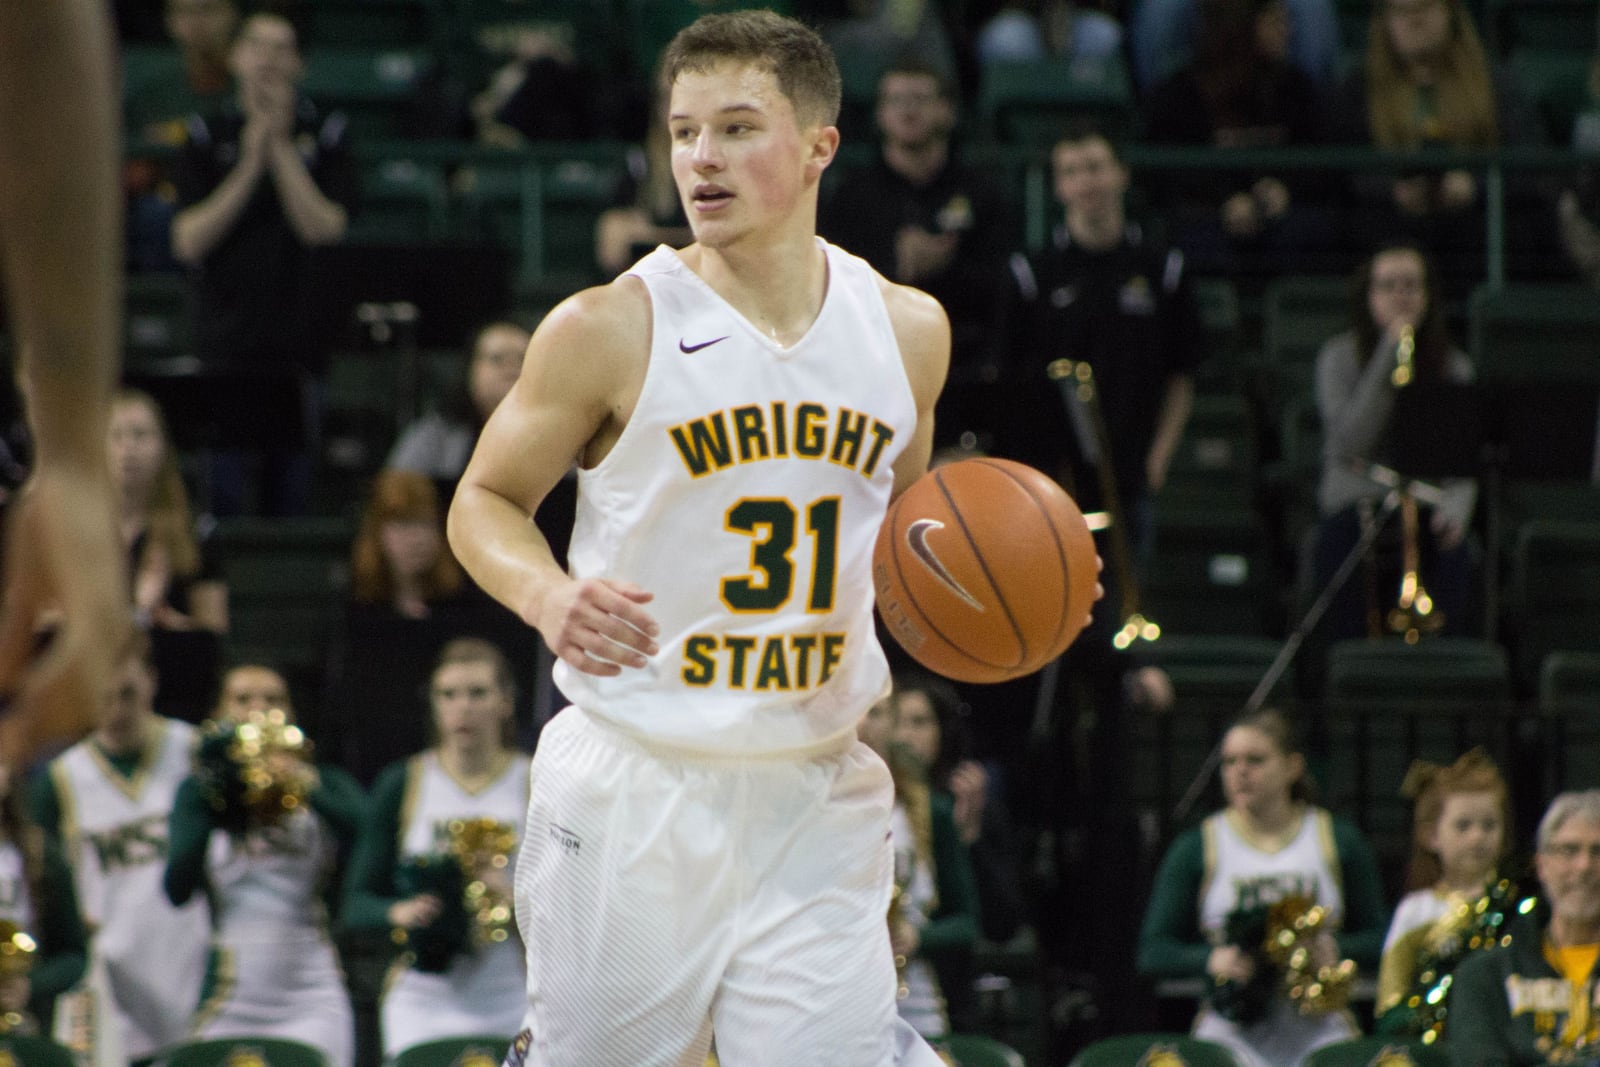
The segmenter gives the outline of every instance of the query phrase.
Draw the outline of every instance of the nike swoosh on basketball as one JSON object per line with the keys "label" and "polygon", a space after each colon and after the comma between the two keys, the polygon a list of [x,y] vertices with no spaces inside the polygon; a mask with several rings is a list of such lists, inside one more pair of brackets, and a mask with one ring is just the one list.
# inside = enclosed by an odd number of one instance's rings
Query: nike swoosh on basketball
{"label": "nike swoosh on basketball", "polygon": [[964,602],[979,612],[985,611],[983,604],[964,589],[934,552],[927,539],[932,531],[945,528],[943,522],[931,519],[917,519],[907,526],[905,536],[908,547],[913,554],[933,575],[936,579]]}
{"label": "nike swoosh on basketball", "polygon": [[691,354],[727,339],[728,334],[727,335],[691,345],[687,344],[685,340],[680,339],[679,346],[681,352],[685,354]]}

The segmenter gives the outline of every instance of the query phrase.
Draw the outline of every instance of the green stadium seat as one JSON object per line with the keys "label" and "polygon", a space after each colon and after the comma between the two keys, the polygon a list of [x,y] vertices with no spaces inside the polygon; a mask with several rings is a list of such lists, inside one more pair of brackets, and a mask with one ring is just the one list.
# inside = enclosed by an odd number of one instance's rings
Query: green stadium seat
{"label": "green stadium seat", "polygon": [[1131,79],[1125,63],[1118,57],[997,63],[984,67],[977,100],[980,125],[985,135],[999,141],[1036,147],[1051,147],[1066,122],[1080,117],[1094,120],[1108,135],[1119,139],[1131,132],[1135,117]]}
{"label": "green stadium seat", "polygon": [[1235,507],[1179,508],[1157,506],[1155,545],[1140,590],[1141,612],[1158,623],[1166,633],[1189,634],[1258,635],[1266,632],[1274,590],[1273,568],[1268,541],[1259,516],[1251,509]]}
{"label": "green stadium seat", "polygon": [[1303,1067],[1369,1067],[1380,1064],[1384,1067],[1449,1067],[1452,1062],[1448,1048],[1443,1042],[1431,1044],[1380,1037],[1364,1037],[1345,1041],[1316,1050],[1303,1060]]}
{"label": "green stadium seat", "polygon": [[328,1061],[318,1049],[300,1042],[273,1038],[247,1038],[241,1037],[187,1042],[170,1048],[165,1052],[163,1060],[165,1067],[238,1067],[247,1063],[251,1067],[328,1067]]}
{"label": "green stadium seat", "polygon": [[433,66],[432,50],[419,48],[371,47],[352,46],[339,48],[317,48],[308,56],[302,90],[325,111],[338,110],[347,114],[354,136],[361,140],[382,140],[404,135],[417,107],[419,86]]}
{"label": "green stadium seat", "polygon": [[1014,1049],[1000,1041],[987,1036],[971,1034],[952,1034],[944,1047],[959,1067],[1025,1067],[1023,1057]]}
{"label": "green stadium seat", "polygon": [[1589,52],[1549,46],[1517,48],[1508,58],[1507,63],[1537,106],[1551,144],[1565,145],[1571,142],[1576,116],[1589,100],[1589,77],[1592,58]]}
{"label": "green stadium seat", "polygon": [[1546,656],[1555,651],[1586,651],[1600,648],[1600,525],[1582,521],[1534,520],[1521,525],[1514,540],[1510,585],[1506,596],[1504,633],[1512,652],[1518,681],[1525,692],[1533,689]]}
{"label": "green stadium seat", "polygon": [[450,236],[449,194],[442,165],[420,163],[408,158],[390,158],[377,161],[363,170],[360,210],[353,217],[346,240],[351,243],[367,242],[404,244],[446,239]]}
{"label": "green stadium seat", "polygon": [[1481,285],[1470,295],[1468,309],[1470,353],[1484,381],[1546,381],[1600,383],[1600,349],[1593,342],[1600,329],[1600,293],[1581,285],[1558,285],[1512,284],[1497,290]]}
{"label": "green stadium seat", "polygon": [[77,1067],[78,1061],[73,1051],[65,1046],[43,1037],[14,1034],[0,1035],[0,1063],[9,1063],[25,1067]]}
{"label": "green stadium seat", "polygon": [[1488,23],[1492,28],[1498,49],[1502,54],[1522,48],[1546,48],[1580,52],[1586,55],[1594,50],[1596,38],[1596,10],[1593,0],[1489,0]]}
{"label": "green stadium seat", "polygon": [[1349,282],[1345,277],[1332,275],[1295,275],[1281,277],[1270,282],[1263,294],[1263,359],[1279,398],[1312,394],[1316,354],[1326,340],[1350,328]]}
{"label": "green stadium seat", "polygon": [[1231,278],[1213,276],[1191,278],[1191,290],[1199,308],[1206,341],[1206,359],[1196,376],[1197,391],[1203,392],[1232,392],[1241,389],[1246,368],[1242,364],[1240,347],[1242,315],[1237,285]]}
{"label": "green stadium seat", "polygon": [[1258,473],[1257,440],[1253,414],[1244,396],[1203,394],[1195,396],[1192,412],[1169,468],[1167,481],[1158,497],[1158,505],[1194,510],[1216,507],[1249,508],[1254,500]]}
{"label": "green stadium seat", "polygon": [[1101,1039],[1092,1043],[1077,1054],[1068,1067],[1141,1067],[1158,1064],[1162,1067],[1239,1067],[1238,1059],[1223,1046],[1182,1034],[1168,1033],[1143,1033]]}
{"label": "green stadium seat", "polygon": [[306,6],[310,55],[314,57],[323,49],[356,46],[398,48],[431,48],[440,43],[445,23],[444,0],[318,0]]}
{"label": "green stadium seat", "polygon": [[510,1036],[468,1035],[426,1042],[400,1051],[393,1061],[393,1067],[499,1067],[512,1040]]}
{"label": "green stadium seat", "polygon": [[184,275],[174,272],[130,272],[126,278],[124,330],[124,360],[131,367],[186,354],[189,345],[191,321],[188,305],[188,282]]}
{"label": "green stadium seat", "polygon": [[1540,670],[1538,698],[1546,742],[1546,777],[1539,795],[1548,797],[1565,790],[1594,788],[1595,768],[1600,765],[1600,652],[1552,652],[1545,657]]}

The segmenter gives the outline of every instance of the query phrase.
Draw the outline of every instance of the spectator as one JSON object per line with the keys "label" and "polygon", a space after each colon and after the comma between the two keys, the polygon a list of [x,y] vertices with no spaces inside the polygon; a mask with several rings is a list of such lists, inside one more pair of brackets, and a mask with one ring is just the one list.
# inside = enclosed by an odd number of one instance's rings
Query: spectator
{"label": "spectator", "polygon": [[1312,803],[1303,754],[1283,713],[1268,708],[1240,719],[1225,733],[1221,747],[1221,779],[1227,806],[1175,840],[1160,865],[1139,937],[1138,964],[1141,973],[1154,978],[1203,978],[1211,991],[1194,1022],[1193,1035],[1227,1046],[1248,1067],[1296,1067],[1311,1051],[1358,1035],[1353,1019],[1344,1011],[1317,1012],[1312,1004],[1293,1004],[1278,980],[1278,970],[1261,952],[1266,909],[1292,897],[1326,910],[1326,926],[1309,937],[1307,945],[1315,965],[1326,966],[1345,958],[1365,968],[1376,965],[1387,921],[1379,873],[1370,845],[1354,826]]}
{"label": "spectator", "polygon": [[[130,141],[177,147],[184,143],[191,114],[215,115],[234,92],[228,56],[241,15],[236,0],[165,0],[164,25],[181,58],[181,69],[161,68],[136,79],[130,71],[125,71],[122,102],[125,129]],[[156,159],[135,157],[124,163],[124,182],[128,198],[127,215],[128,267],[137,270],[174,270],[178,265],[170,248],[170,230],[175,211],[176,194],[167,168]]]}
{"label": "spectator", "polygon": [[[1480,149],[1541,143],[1543,137],[1539,121],[1524,92],[1506,68],[1491,64],[1463,0],[1383,0],[1374,5],[1363,65],[1346,79],[1335,108],[1334,123],[1341,140],[1395,150],[1412,150],[1432,146]],[[1419,242],[1472,278],[1482,275],[1484,194],[1477,176],[1466,168],[1441,171],[1361,174],[1353,179],[1361,210],[1357,215],[1369,245],[1403,236]],[[1550,207],[1536,182],[1524,179],[1508,183],[1508,235],[1514,251],[1524,247],[1542,260],[1552,242]]]}
{"label": "spectator", "polygon": [[[249,388],[257,405],[273,405],[272,417],[251,449],[221,448],[213,463],[210,510],[221,516],[247,510],[246,460],[261,463],[259,509],[266,514],[295,514],[307,509],[320,414],[319,381],[326,359],[326,339],[309,329],[313,249],[342,240],[358,185],[343,114],[323,115],[296,90],[304,71],[296,26],[282,15],[264,10],[243,21],[230,58],[237,83],[236,101],[217,117],[193,116],[178,167],[180,209],[172,225],[173,252],[191,273],[196,355],[222,391]],[[218,425],[229,445],[228,426]]]}
{"label": "spectator", "polygon": [[874,704],[858,728],[860,738],[888,763],[895,785],[895,803],[890,823],[894,854],[894,884],[887,921],[901,990],[897,1003],[901,1018],[936,1047],[950,1036],[951,1028],[939,979],[940,963],[970,953],[978,931],[978,899],[970,857],[955,823],[953,805],[947,796],[931,788],[919,760],[894,741],[897,728],[897,701],[891,697]]}
{"label": "spectator", "polygon": [[[1399,387],[1394,378],[1403,336],[1412,337],[1414,380],[1419,383],[1468,382],[1474,374],[1467,356],[1452,346],[1445,320],[1438,279],[1428,259],[1414,245],[1390,244],[1367,259],[1355,274],[1350,329],[1325,342],[1316,360],[1316,398],[1324,433],[1323,469],[1318,494],[1320,512],[1314,557],[1315,588],[1324,589],[1357,543],[1389,488],[1369,475],[1370,465],[1391,463],[1389,440],[1392,414]],[[1447,632],[1468,632],[1467,608],[1473,571],[1472,549],[1466,539],[1476,498],[1476,483],[1468,479],[1446,479],[1437,504],[1418,503],[1419,575]],[[1349,580],[1336,592],[1316,633],[1327,642],[1381,632],[1378,613],[1394,603],[1387,591],[1399,589],[1400,562],[1392,537],[1371,556],[1374,574],[1369,581]],[[1314,653],[1306,661],[1314,673],[1318,669]]]}
{"label": "spectator", "polygon": [[[935,795],[949,802],[958,838],[969,851],[977,895],[980,934],[993,943],[1009,942],[1020,930],[1024,910],[1010,819],[998,782],[986,765],[971,757],[971,747],[964,717],[969,711],[950,682],[919,671],[897,672],[892,700],[896,704],[893,742],[916,760]],[[971,953],[952,951],[935,961],[952,1026],[958,1032],[974,1032],[978,1024]]]}
{"label": "spectator", "polygon": [[571,25],[529,25],[509,29],[503,45],[502,65],[493,73],[487,86],[473,98],[470,107],[480,141],[506,147],[518,147],[530,141],[568,142],[594,139],[599,116],[596,73],[578,59]]}
{"label": "spectator", "polygon": [[157,715],[153,705],[156,679],[150,663],[148,638],[137,631],[119,658],[112,689],[103,697],[95,732],[57,757],[37,780],[31,800],[35,821],[43,830],[51,847],[62,848],[72,869],[84,921],[93,930],[95,965],[102,968],[114,1018],[110,1039],[132,1065],[151,1064],[160,1051],[185,1037],[202,989],[209,931],[208,909],[197,899],[173,908],[161,887],[168,848],[168,822],[179,783],[188,775],[195,731],[189,724]]}
{"label": "spectator", "polygon": [[[1201,21],[1196,59],[1157,87],[1148,103],[1145,139],[1151,143],[1245,149],[1301,146],[1321,141],[1324,132],[1319,91],[1309,77],[1289,60],[1286,0],[1200,0]],[[1231,274],[1250,264],[1278,272],[1310,269],[1308,255],[1325,250],[1334,230],[1327,205],[1317,202],[1324,190],[1302,172],[1283,175],[1209,171],[1173,174],[1162,182],[1166,210],[1175,237],[1202,269]]]}
{"label": "spectator", "polygon": [[[1416,801],[1413,840],[1407,882],[1408,893],[1396,910],[1387,935],[1379,970],[1375,1012],[1379,1032],[1420,1036],[1431,1030],[1438,1038],[1450,1003],[1450,975],[1460,960],[1470,955],[1473,935],[1506,917],[1506,907],[1515,902],[1509,888],[1497,886],[1497,868],[1509,852],[1511,819],[1508,789],[1497,768],[1481,748],[1475,748],[1446,768],[1416,760],[1407,775],[1402,792]],[[1499,940],[1489,935],[1485,948]]]}
{"label": "spectator", "polygon": [[438,497],[431,480],[416,472],[391,470],[376,476],[352,549],[352,590],[329,657],[328,711],[315,736],[326,758],[350,772],[366,788],[383,768],[427,748],[429,731],[426,691],[430,663],[449,640],[466,635],[492,635],[502,649],[527,649],[521,657],[510,657],[520,683],[532,675],[533,648],[522,625],[468,582],[445,543]]}
{"label": "spectator", "polygon": [[880,156],[868,166],[847,171],[819,209],[820,235],[863,258],[888,279],[920,288],[937,298],[950,316],[952,336],[951,383],[942,396],[934,431],[940,444],[956,443],[964,433],[976,433],[978,447],[987,447],[1001,418],[983,384],[993,382],[1000,353],[995,309],[1001,289],[1005,252],[1014,239],[1013,220],[1002,195],[981,169],[963,164],[951,140],[959,107],[950,83],[933,67],[909,61],[894,64],[879,78],[876,118],[882,138]]}
{"label": "spectator", "polygon": [[1080,59],[1104,60],[1122,56],[1123,36],[1122,26],[1107,13],[1073,0],[1010,0],[984,22],[977,35],[975,47],[980,67],[1003,62],[1034,62],[1049,59],[1071,60]]}
{"label": "spectator", "polygon": [[[229,977],[212,985],[193,1016],[194,1038],[271,1037],[301,1042],[321,1051],[329,1067],[351,1067],[354,1061],[354,1012],[328,931],[323,897],[341,855],[353,843],[365,798],[348,774],[280,751],[267,757],[260,768],[282,787],[299,781],[306,803],[272,815],[221,808],[203,776],[191,773],[178,787],[170,819],[169,850],[163,884],[168,899],[179,908],[203,890],[215,913],[211,972]],[[214,711],[214,719],[227,731],[275,710],[293,720],[286,682],[272,668],[246,663],[227,672]]]}
{"label": "spectator", "polygon": [[[1135,77],[1141,89],[1147,93],[1190,61],[1197,36],[1199,13],[1197,0],[1137,0],[1128,26]],[[1341,44],[1336,8],[1331,0],[1286,0],[1289,28],[1289,51],[1295,64],[1321,88],[1335,85]]]}
{"label": "spectator", "polygon": [[27,817],[9,766],[0,762],[0,926],[7,924],[18,934],[32,938],[35,948],[27,972],[0,977],[0,1011],[16,1031],[50,1033],[56,998],[71,988],[84,975],[87,961],[87,936],[79,909],[71,871],[59,846]]}
{"label": "spectator", "polygon": [[658,71],[650,121],[645,132],[642,148],[628,152],[626,173],[613,197],[612,206],[602,212],[595,225],[596,262],[606,279],[621,273],[634,261],[662,243],[680,249],[693,239],[671,170],[671,141],[664,115],[666,108],[666,88]]}
{"label": "spectator", "polygon": [[[342,921],[352,930],[388,934],[398,930],[419,944],[461,916],[461,901],[447,901],[407,880],[403,866],[451,854],[463,837],[450,828],[464,821],[492,821],[499,837],[514,844],[502,857],[504,865],[482,872],[496,899],[509,907],[516,846],[527,809],[530,759],[510,747],[515,686],[506,659],[492,644],[473,638],[457,638],[440,651],[429,688],[436,744],[429,750],[384,769],[374,788],[372,804],[349,873]],[[512,1035],[521,1028],[526,1005],[524,945],[510,928],[478,928],[478,932],[445,960],[430,960],[418,949],[388,984],[380,1006],[385,1058],[425,1041],[476,1034]]]}
{"label": "spectator", "polygon": [[1536,868],[1542,889],[1542,907],[1516,920],[1509,929],[1510,945],[1477,954],[1456,971],[1446,1032],[1453,1063],[1459,1067],[1536,1065],[1587,1062],[1600,1039],[1600,1016],[1593,1010],[1596,965],[1600,952],[1600,790],[1558,794],[1544,815],[1537,832]]}
{"label": "spectator", "polygon": [[222,641],[229,629],[228,591],[213,534],[215,526],[208,516],[197,522],[190,512],[187,492],[161,409],[151,395],[126,387],[115,395],[108,435],[109,460],[120,503],[120,530],[126,548],[135,620],[150,632],[153,663],[158,681],[156,703],[165,713],[192,723],[204,719],[221,670]]}

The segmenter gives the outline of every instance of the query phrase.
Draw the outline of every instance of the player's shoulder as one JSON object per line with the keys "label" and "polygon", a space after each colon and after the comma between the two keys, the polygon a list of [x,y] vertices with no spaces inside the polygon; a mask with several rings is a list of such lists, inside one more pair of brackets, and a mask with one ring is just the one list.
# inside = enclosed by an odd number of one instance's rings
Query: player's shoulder
{"label": "player's shoulder", "polygon": [[607,377],[620,366],[636,363],[648,355],[652,323],[649,296],[641,280],[625,275],[608,284],[588,288],[568,296],[547,313],[534,333],[528,351],[529,362],[559,365],[569,372],[586,370]]}
{"label": "player's shoulder", "polygon": [[949,366],[951,339],[949,320],[944,308],[935,298],[919,289],[892,281],[878,274],[876,280],[908,373],[914,384],[925,381],[935,395],[942,386]]}

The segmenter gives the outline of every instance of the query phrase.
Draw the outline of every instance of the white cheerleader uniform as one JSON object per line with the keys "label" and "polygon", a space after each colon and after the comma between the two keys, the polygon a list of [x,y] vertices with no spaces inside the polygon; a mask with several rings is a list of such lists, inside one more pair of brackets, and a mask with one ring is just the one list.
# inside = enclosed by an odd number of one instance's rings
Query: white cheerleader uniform
{"label": "white cheerleader uniform", "polygon": [[[443,974],[400,966],[392,974],[381,1004],[383,1047],[387,1059],[416,1044],[452,1036],[495,1035],[511,1038],[520,1029],[526,1005],[526,975],[522,946],[516,937],[457,956]],[[400,816],[399,859],[448,852],[451,819],[493,818],[517,835],[528,804],[530,758],[519,754],[512,757],[498,776],[476,791],[468,790],[443,768],[436,751],[428,751],[408,761],[406,793]]]}

